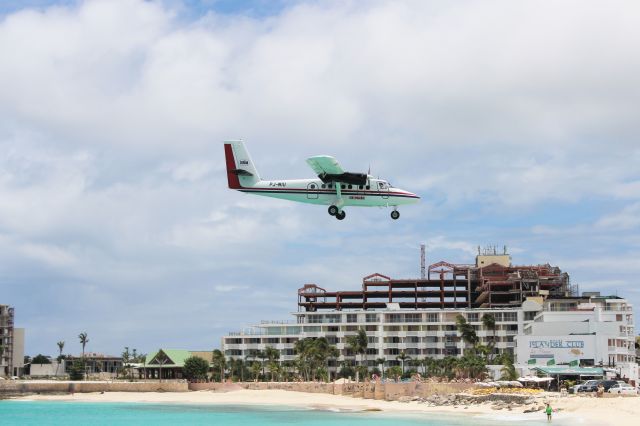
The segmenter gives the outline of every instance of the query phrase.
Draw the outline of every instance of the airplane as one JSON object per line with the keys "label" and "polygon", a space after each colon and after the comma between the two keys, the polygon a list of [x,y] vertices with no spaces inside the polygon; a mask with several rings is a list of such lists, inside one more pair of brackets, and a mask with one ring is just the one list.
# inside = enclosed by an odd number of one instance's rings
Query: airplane
{"label": "airplane", "polygon": [[418,203],[420,199],[419,195],[391,186],[389,182],[364,173],[347,173],[333,157],[324,155],[310,157],[306,161],[319,177],[315,179],[276,180],[262,180],[259,175],[250,156],[242,141],[226,141],[224,145],[228,183],[229,188],[241,192],[312,204],[328,205],[328,214],[339,220],[345,219],[346,213],[343,208],[347,206],[384,207],[394,207],[390,217],[396,221],[401,215],[397,209],[399,205]]}

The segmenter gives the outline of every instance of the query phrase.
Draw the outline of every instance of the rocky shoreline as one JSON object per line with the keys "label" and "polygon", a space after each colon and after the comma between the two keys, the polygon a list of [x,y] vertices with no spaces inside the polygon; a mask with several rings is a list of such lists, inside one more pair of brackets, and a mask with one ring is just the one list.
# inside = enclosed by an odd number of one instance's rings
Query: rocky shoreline
{"label": "rocky shoreline", "polygon": [[463,393],[448,395],[433,395],[428,397],[408,396],[400,397],[397,401],[403,403],[416,402],[419,404],[425,404],[429,407],[449,407],[467,409],[470,407],[482,405],[488,405],[493,410],[505,410],[509,411],[518,410],[522,410],[522,413],[529,413],[541,411],[545,408],[544,396],[540,396],[509,394],[494,393],[486,395],[475,395]]}

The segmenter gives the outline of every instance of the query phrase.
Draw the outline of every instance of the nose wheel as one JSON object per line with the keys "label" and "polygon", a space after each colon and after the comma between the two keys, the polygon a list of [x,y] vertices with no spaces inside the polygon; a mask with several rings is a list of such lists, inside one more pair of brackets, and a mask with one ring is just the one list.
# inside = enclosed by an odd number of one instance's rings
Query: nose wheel
{"label": "nose wheel", "polygon": [[335,215],[336,219],[341,220],[342,220],[346,217],[346,213],[345,211],[341,211]]}
{"label": "nose wheel", "polygon": [[334,216],[336,216],[339,212],[338,206],[332,205],[328,208],[328,211],[329,215]]}
{"label": "nose wheel", "polygon": [[400,215],[399,211],[395,210],[394,209],[391,213],[391,217],[393,220],[397,220],[400,216]]}

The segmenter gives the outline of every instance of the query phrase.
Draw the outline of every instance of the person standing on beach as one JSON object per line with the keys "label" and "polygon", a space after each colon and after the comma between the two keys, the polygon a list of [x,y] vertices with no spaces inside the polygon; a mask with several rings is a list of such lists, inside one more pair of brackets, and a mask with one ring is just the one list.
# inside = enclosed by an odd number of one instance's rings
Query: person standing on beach
{"label": "person standing on beach", "polygon": [[547,421],[550,422],[552,421],[552,413],[553,411],[549,403],[546,404],[545,412],[547,416]]}

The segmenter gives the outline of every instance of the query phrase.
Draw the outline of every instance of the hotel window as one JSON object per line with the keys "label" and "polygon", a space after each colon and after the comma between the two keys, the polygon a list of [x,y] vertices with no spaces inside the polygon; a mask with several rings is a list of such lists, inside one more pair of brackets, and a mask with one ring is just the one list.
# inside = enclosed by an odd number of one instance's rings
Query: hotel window
{"label": "hotel window", "polygon": [[400,314],[387,314],[386,317],[386,322],[393,323],[397,323],[402,322],[402,315]]}
{"label": "hotel window", "polygon": [[427,322],[439,322],[439,314],[437,313],[427,313]]}
{"label": "hotel window", "polygon": [[347,314],[346,317],[346,322],[349,323],[356,323],[357,321],[357,314]]}
{"label": "hotel window", "polygon": [[378,315],[376,314],[366,314],[366,322],[370,323],[371,322],[378,322],[379,320]]}
{"label": "hotel window", "polygon": [[504,315],[504,320],[505,322],[509,321],[513,322],[517,321],[517,312],[505,312]]}
{"label": "hotel window", "polygon": [[406,314],[404,320],[404,322],[420,322],[422,321],[422,317],[421,314],[417,313],[412,313],[410,314]]}
{"label": "hotel window", "polygon": [[468,313],[467,316],[467,321],[470,322],[478,322],[479,320],[479,314],[477,313]]}
{"label": "hotel window", "polygon": [[323,322],[330,323],[340,323],[341,321],[341,315],[339,314],[329,314],[331,315],[326,315],[325,318],[326,320]]}

